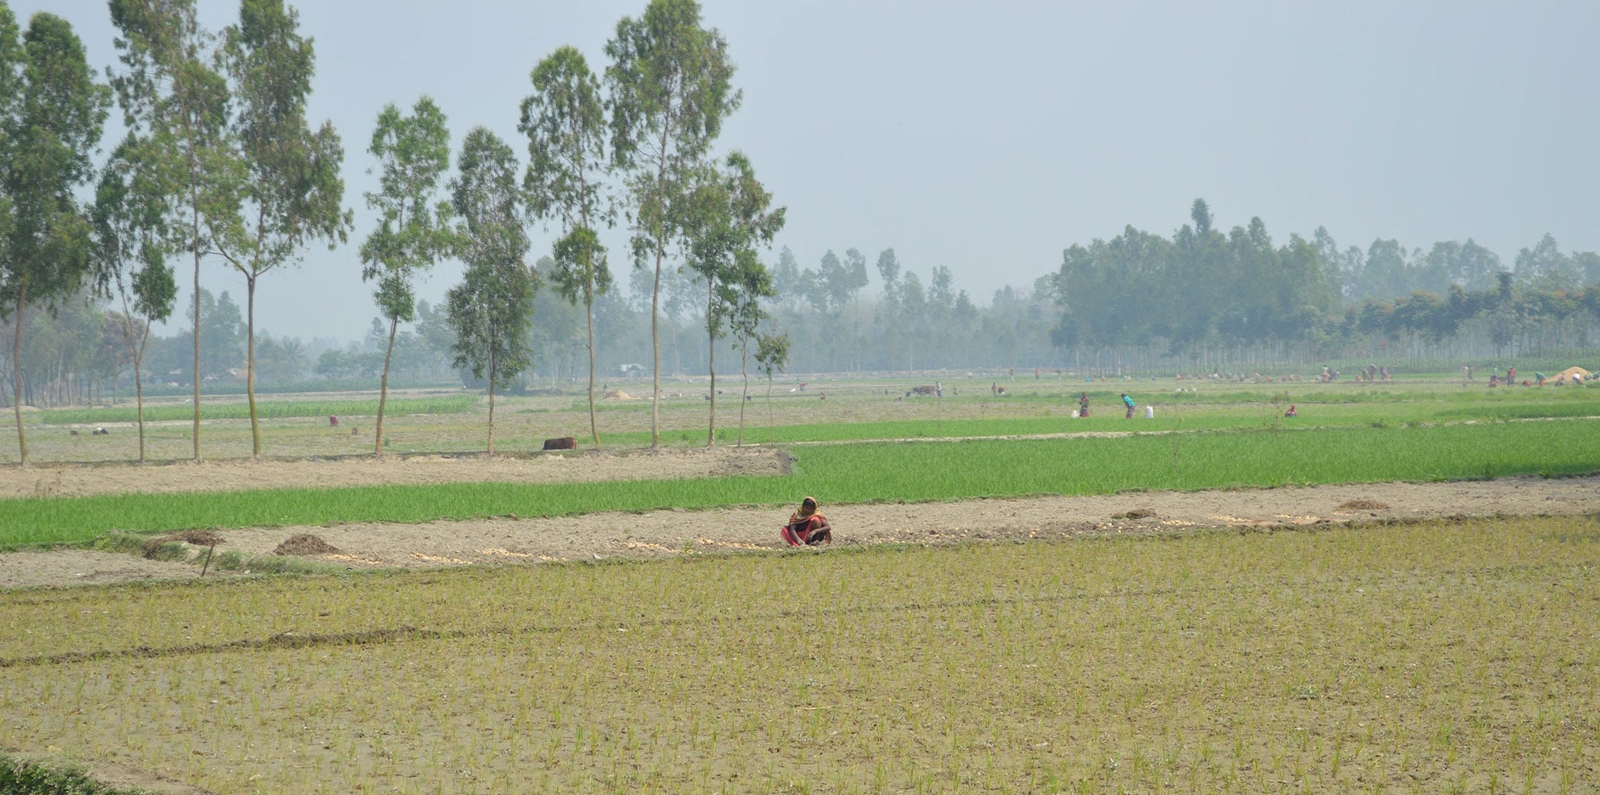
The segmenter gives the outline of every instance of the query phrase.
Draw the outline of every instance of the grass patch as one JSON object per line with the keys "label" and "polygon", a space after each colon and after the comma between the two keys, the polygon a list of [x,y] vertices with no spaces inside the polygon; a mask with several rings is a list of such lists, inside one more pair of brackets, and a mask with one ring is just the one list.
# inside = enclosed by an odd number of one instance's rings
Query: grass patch
{"label": "grass patch", "polygon": [[1106,494],[1135,489],[1188,490],[1299,484],[1457,480],[1528,474],[1555,476],[1600,472],[1600,448],[1572,441],[1595,433],[1592,420],[1569,420],[1534,423],[1258,431],[1085,438],[837,445],[799,449],[794,475],[782,476],[553,484],[480,483],[163,495],[139,494],[72,498],[0,500],[0,548],[39,544],[82,543],[113,529],[146,534],[190,529],[365,522],[416,522],[504,515],[555,516],[580,513],[785,503],[798,494],[815,494],[831,504],[902,500],[910,502],[1051,494]]}

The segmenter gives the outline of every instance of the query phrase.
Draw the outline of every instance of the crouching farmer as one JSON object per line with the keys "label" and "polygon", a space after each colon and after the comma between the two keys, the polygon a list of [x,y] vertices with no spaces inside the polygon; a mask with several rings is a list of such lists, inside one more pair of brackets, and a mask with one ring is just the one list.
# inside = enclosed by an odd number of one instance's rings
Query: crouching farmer
{"label": "crouching farmer", "polygon": [[826,517],[818,512],[818,505],[814,497],[806,496],[799,509],[792,514],[787,524],[780,528],[780,535],[787,544],[796,547],[823,544],[831,544],[831,526]]}

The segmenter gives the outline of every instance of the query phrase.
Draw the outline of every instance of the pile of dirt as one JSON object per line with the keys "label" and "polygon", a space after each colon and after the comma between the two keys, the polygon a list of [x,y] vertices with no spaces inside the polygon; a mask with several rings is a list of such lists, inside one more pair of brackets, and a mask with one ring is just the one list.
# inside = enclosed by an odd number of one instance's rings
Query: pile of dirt
{"label": "pile of dirt", "polygon": [[274,549],[272,554],[278,556],[296,556],[305,557],[340,553],[339,549],[329,544],[317,536],[309,534],[296,534],[282,542]]}

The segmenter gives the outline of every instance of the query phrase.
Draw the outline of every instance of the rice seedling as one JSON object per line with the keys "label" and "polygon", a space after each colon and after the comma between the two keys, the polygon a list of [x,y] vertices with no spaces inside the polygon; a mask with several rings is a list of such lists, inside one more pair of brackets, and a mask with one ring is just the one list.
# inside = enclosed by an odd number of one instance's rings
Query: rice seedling
{"label": "rice seedling", "polygon": [[1338,528],[1324,531],[879,550],[849,555],[742,556],[668,561],[0,594],[0,620],[24,630],[0,638],[0,745],[56,748],[83,759],[110,754],[213,790],[315,791],[326,785],[387,791],[466,792],[492,786],[526,787],[534,770],[545,787],[570,792],[820,789],[953,792],[1276,789],[1329,792],[1388,786],[1484,790],[1513,780],[1558,790],[1595,775],[1586,746],[1600,728],[1591,706],[1600,695],[1600,615],[1581,606],[1600,597],[1593,575],[1600,553],[1586,518]]}

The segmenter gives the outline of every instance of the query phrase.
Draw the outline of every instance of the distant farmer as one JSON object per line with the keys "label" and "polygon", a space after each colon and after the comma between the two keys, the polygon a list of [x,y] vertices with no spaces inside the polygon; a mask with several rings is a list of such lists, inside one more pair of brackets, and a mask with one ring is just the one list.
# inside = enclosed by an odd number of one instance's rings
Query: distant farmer
{"label": "distant farmer", "polygon": [[1285,417],[1294,418],[1298,416],[1295,404],[1291,404],[1285,414]]}
{"label": "distant farmer", "polygon": [[1121,393],[1121,398],[1126,408],[1125,418],[1132,419],[1136,405],[1134,400],[1128,395],[1125,393]]}
{"label": "distant farmer", "polygon": [[1079,406],[1078,417],[1089,417],[1089,400],[1086,392],[1081,392],[1078,400]]}
{"label": "distant farmer", "polygon": [[813,497],[807,496],[803,500],[799,509],[792,514],[788,522],[780,528],[780,534],[784,541],[795,547],[822,544],[831,544],[831,526],[826,517],[818,511],[817,501]]}

